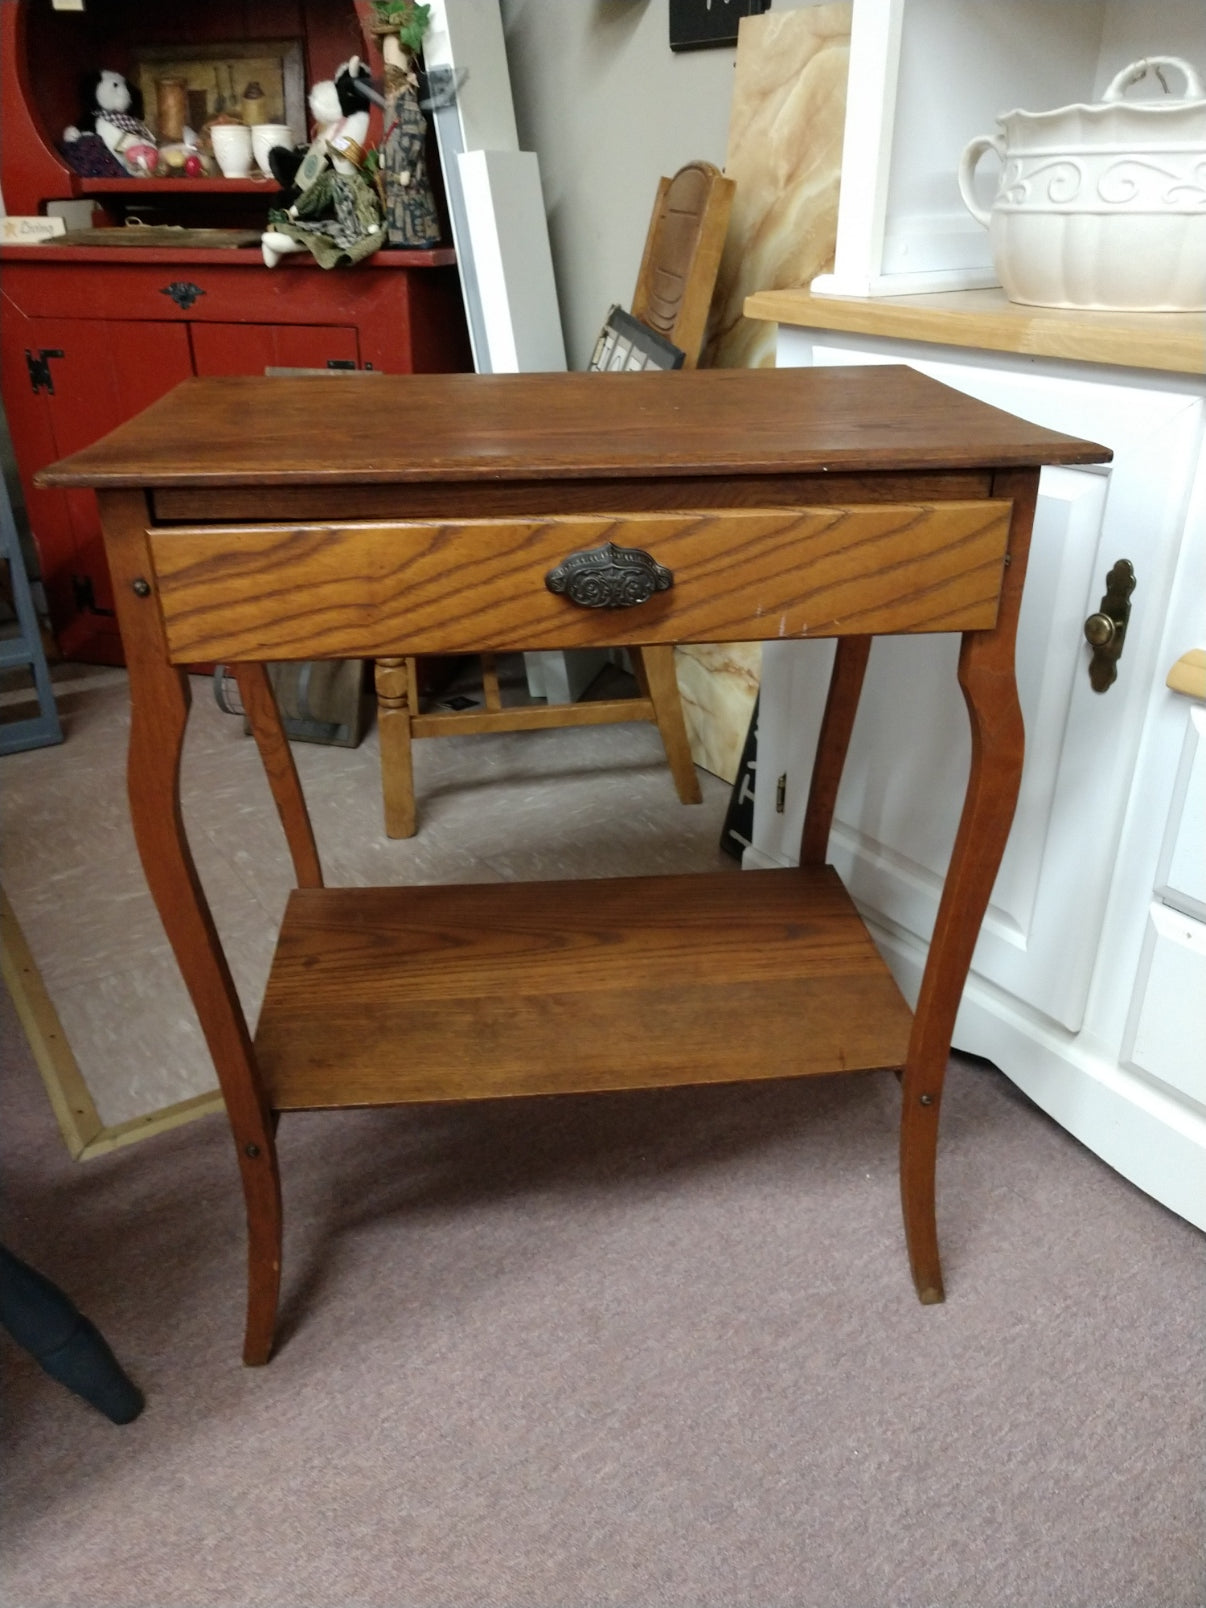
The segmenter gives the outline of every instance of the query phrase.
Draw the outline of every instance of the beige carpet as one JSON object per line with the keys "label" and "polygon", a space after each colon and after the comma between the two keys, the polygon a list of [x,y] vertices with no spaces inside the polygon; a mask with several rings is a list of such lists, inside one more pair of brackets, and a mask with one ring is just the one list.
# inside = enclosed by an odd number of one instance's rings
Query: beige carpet
{"label": "beige carpet", "polygon": [[[64,1391],[0,1335],[5,1374],[0,1589],[12,1608],[661,1608],[1200,1608],[1204,1598],[1202,1299],[1206,1284],[1203,1237],[1108,1171],[984,1066],[955,1062],[943,1115],[938,1208],[949,1301],[922,1309],[908,1281],[899,1222],[895,1149],[898,1084],[887,1076],[285,1118],[281,1132],[287,1222],[282,1348],[266,1370],[242,1369],[243,1230],[230,1137],[217,1116],[80,1165],[69,1161],[7,1000],[2,998],[4,1241],[63,1286],[101,1327],[149,1399],[141,1419],[119,1430]],[[718,818],[632,799],[636,778],[657,765],[638,745],[611,755],[623,786],[601,826],[582,767],[540,744],[500,759],[502,800],[541,788],[540,810],[498,811],[467,756],[427,786],[428,827],[410,851],[438,881],[440,842],[499,876],[557,873],[566,843],[601,873],[645,854],[689,861],[713,857]],[[336,855],[362,851],[375,798],[333,790],[319,829]],[[237,844],[240,818],[233,806],[202,829]],[[101,1049],[116,1067],[124,1050],[119,1018]]]}
{"label": "beige carpet", "polygon": [[[125,774],[129,700],[124,672],[61,664],[54,670],[58,704],[67,737],[62,745],[5,756],[0,797],[0,878],[104,1124],[117,1125],[215,1088],[212,1063],[141,872],[128,817]],[[294,748],[327,881],[343,885],[502,881],[737,868],[718,848],[730,787],[701,772],[702,806],[679,805],[655,726],[629,724],[516,734],[430,739],[414,745],[419,832],[413,839],[390,841],[383,834],[379,754],[375,727],[355,750],[299,742]],[[243,735],[241,721],[219,711],[208,678],[192,677],[193,707],[182,769],[183,806],[195,855],[248,1017],[257,1015],[293,873],[252,740]],[[604,671],[616,696],[632,679]]]}
{"label": "beige carpet", "polygon": [[950,1299],[939,1309],[916,1304],[899,1235],[894,1143],[896,1082],[886,1077],[285,1119],[282,1134],[287,1214],[284,1345],[266,1370],[240,1367],[243,1245],[235,1169],[224,1121],[215,1117],[80,1166],[68,1160],[4,1000],[6,1243],[63,1285],[102,1328],[149,1399],[142,1418],[119,1430],[66,1393],[5,1339],[3,1600],[14,1608],[351,1608],[574,1608],[597,1604],[841,1608],[1196,1608],[1203,1602],[1203,1239],[1091,1158],[988,1069],[954,1065],[944,1117],[939,1204]]}

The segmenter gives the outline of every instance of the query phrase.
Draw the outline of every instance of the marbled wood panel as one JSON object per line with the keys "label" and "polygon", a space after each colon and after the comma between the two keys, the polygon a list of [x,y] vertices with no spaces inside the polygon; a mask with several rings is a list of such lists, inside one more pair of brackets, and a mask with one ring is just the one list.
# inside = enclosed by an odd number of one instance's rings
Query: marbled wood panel
{"label": "marbled wood panel", "polygon": [[[774,324],[743,317],[743,300],[754,291],[805,286],[832,266],[835,243],[852,7],[844,2],[741,19],[725,173],[737,183],[733,209],[712,306],[703,363],[715,367],[774,366]],[[721,646],[680,647],[675,655],[677,676],[694,762],[729,783],[735,780],[759,685],[761,645],[732,643]]]}
{"label": "marbled wood panel", "polygon": [[730,784],[735,781],[760,680],[761,642],[699,645],[676,648],[675,657],[676,674],[692,756],[694,763]]}
{"label": "marbled wood panel", "polygon": [[844,2],[772,13],[741,19],[725,173],[736,182],[736,193],[714,299],[704,362],[713,367],[774,366],[774,325],[742,317],[742,303],[752,291],[804,286],[832,265],[836,234],[852,6]]}

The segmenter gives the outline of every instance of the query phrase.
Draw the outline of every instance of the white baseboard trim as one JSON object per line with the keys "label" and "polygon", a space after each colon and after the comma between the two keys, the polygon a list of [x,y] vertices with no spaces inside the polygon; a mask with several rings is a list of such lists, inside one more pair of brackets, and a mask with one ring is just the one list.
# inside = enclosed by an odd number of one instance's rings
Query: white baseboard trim
{"label": "white baseboard trim", "polygon": [[[1169,1209],[1206,1232],[1206,1117],[1116,1062],[1086,1034],[1070,1034],[1026,1011],[972,974],[966,988],[955,1026],[954,1047],[990,1060],[1039,1107],[1113,1169]],[[915,1000],[927,951],[916,939],[867,920],[874,939],[907,998]]]}
{"label": "white baseboard trim", "polygon": [[[989,1059],[1025,1094],[1065,1130],[1136,1187],[1201,1230],[1206,1231],[1206,1116],[1110,1058],[1108,1047],[1095,1042],[1089,1033],[1072,1034],[1034,1013],[973,974],[967,984],[955,1026],[954,1048]],[[925,944],[899,929],[887,927],[862,910],[871,935],[909,1002],[916,1001],[927,952]],[[787,868],[797,862],[748,846],[742,857],[743,870]]]}
{"label": "white baseboard trim", "polygon": [[836,274],[821,275],[810,282],[809,289],[814,295],[841,298],[868,298],[926,294],[998,287],[1001,281],[993,269],[952,269],[880,275],[840,276]]}

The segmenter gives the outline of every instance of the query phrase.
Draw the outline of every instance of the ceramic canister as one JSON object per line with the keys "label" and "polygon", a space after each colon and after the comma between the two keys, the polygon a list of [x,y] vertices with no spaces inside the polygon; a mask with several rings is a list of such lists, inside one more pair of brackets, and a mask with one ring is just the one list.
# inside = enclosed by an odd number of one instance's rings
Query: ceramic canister
{"label": "ceramic canister", "polygon": [[242,123],[216,124],[210,126],[210,136],[215,157],[224,178],[247,178],[250,173],[252,154],[252,131]]}
{"label": "ceramic canister", "polygon": [[[1016,110],[1000,117],[998,134],[974,138],[963,151],[958,178],[963,201],[972,215],[988,229],[994,264],[1006,295],[1020,303],[1071,308],[1150,311],[1206,310],[1206,95],[1196,69],[1179,58],[1154,56],[1126,67],[1111,81],[1101,103],[1069,105],[1043,114]],[[973,175],[980,158],[991,149],[1003,163],[997,192],[990,211],[980,206],[973,191]],[[1125,89],[1152,74],[1167,91],[1169,72],[1184,78],[1184,93],[1150,101],[1124,100]]]}

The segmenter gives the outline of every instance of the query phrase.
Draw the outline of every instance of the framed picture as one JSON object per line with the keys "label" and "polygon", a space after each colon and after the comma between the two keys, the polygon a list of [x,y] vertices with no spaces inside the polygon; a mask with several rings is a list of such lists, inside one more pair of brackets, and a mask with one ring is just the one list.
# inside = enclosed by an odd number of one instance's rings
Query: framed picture
{"label": "framed picture", "polygon": [[142,93],[146,120],[161,140],[178,139],[180,121],[197,132],[214,117],[224,114],[250,124],[287,124],[298,142],[304,141],[308,132],[302,48],[299,40],[257,41],[197,46],[148,46],[136,49],[130,79]]}

